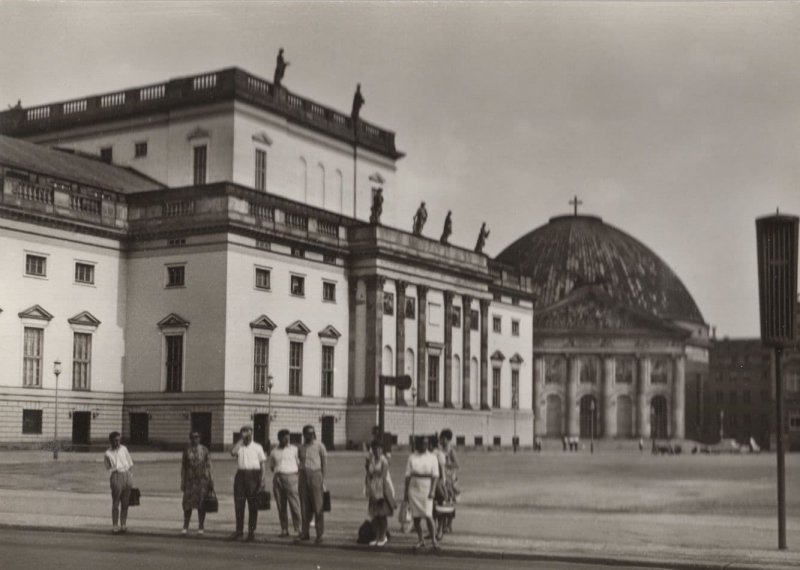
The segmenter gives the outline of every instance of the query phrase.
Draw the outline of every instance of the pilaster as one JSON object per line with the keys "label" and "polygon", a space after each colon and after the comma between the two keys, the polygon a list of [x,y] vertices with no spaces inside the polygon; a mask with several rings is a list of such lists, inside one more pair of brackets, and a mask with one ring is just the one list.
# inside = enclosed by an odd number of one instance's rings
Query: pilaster
{"label": "pilaster", "polygon": [[647,438],[651,436],[650,429],[650,418],[648,402],[648,391],[650,384],[650,374],[651,370],[650,361],[650,357],[645,355],[638,355],[638,362],[637,387],[637,401],[636,405],[637,425],[637,436],[641,438]]}
{"label": "pilaster", "polygon": [[577,389],[580,379],[580,364],[576,355],[567,355],[567,375],[566,398],[566,427],[567,435],[571,437],[578,437],[580,434],[580,426],[579,403],[577,400]]}
{"label": "pilaster", "polygon": [[418,312],[417,319],[417,405],[421,407],[427,407],[427,340],[426,332],[427,318],[427,295],[428,287],[417,284],[417,308]]}
{"label": "pilaster", "polygon": [[617,436],[616,407],[616,402],[613,395],[615,372],[615,359],[611,356],[604,356],[603,360],[602,397],[601,407],[603,416],[603,431],[602,436],[605,438],[613,438]]}
{"label": "pilaster", "polygon": [[383,287],[386,279],[378,274],[366,277],[366,355],[365,378],[365,402],[377,402],[378,377],[382,372],[382,353],[383,341],[382,337],[383,327]]}
{"label": "pilaster", "polygon": [[545,361],[543,356],[534,356],[534,384],[532,408],[534,412],[534,433],[536,437],[541,437],[545,435],[546,426],[544,422],[545,418],[545,406],[543,402],[544,383],[545,371]]}
{"label": "pilaster", "polygon": [[472,298],[468,296],[462,296],[462,405],[463,409],[472,409],[471,400],[471,378],[470,374],[471,366],[471,308]]}
{"label": "pilaster", "polygon": [[[405,320],[406,290],[407,282],[400,280],[395,281],[397,303],[395,314],[396,329],[395,334],[395,374],[398,376],[405,374]],[[403,406],[407,405],[405,399],[405,390],[395,389],[395,401],[396,405]]]}
{"label": "pilaster", "polygon": [[481,299],[480,302],[480,406],[482,410],[490,410],[488,399],[488,312],[490,300]]}
{"label": "pilaster", "polygon": [[673,363],[672,410],[672,438],[677,439],[683,439],[685,436],[685,424],[684,420],[685,400],[685,356],[681,355],[674,358]]}
{"label": "pilaster", "polygon": [[444,291],[444,338],[445,342],[444,353],[444,408],[453,408],[452,389],[452,362],[453,358],[452,341],[452,312],[453,292],[449,291]]}

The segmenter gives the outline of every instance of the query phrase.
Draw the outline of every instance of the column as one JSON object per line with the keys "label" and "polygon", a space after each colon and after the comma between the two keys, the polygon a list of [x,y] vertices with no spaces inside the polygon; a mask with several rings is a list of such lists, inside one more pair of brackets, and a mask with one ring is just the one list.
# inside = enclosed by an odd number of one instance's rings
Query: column
{"label": "column", "polygon": [[417,375],[417,405],[421,407],[427,407],[427,342],[426,333],[427,311],[427,296],[428,286],[417,285]]}
{"label": "column", "polygon": [[[396,312],[395,319],[396,323],[395,340],[395,375],[400,376],[405,375],[405,315],[406,293],[407,282],[400,280],[395,281],[397,300]],[[397,389],[395,392],[395,405],[406,406],[405,395],[405,391]]]}
{"label": "column", "polygon": [[672,419],[672,439],[683,439],[685,436],[685,424],[684,420],[685,402],[685,356],[681,354],[673,359]]}
{"label": "column", "polygon": [[566,423],[567,435],[571,437],[578,437],[580,433],[579,403],[577,400],[577,389],[580,378],[580,364],[576,355],[567,355],[567,362],[566,411]]}
{"label": "column", "polygon": [[462,296],[462,409],[472,409],[471,402],[471,380],[470,376],[471,362],[471,308],[472,298],[468,296]]}
{"label": "column", "polygon": [[366,278],[366,355],[365,378],[365,402],[377,402],[378,377],[382,372],[382,354],[383,343],[382,339],[383,323],[383,289],[385,277],[377,275],[373,275]]}
{"label": "column", "polygon": [[490,410],[488,400],[488,312],[490,301],[481,298],[480,302],[480,406],[482,410]]}
{"label": "column", "polygon": [[534,435],[542,438],[545,434],[545,429],[544,416],[545,406],[542,402],[544,389],[545,363],[544,356],[534,356],[534,384],[532,409],[534,412]]}
{"label": "column", "polygon": [[358,283],[358,279],[353,278],[348,282],[349,324],[348,355],[349,359],[348,376],[348,395],[347,393],[348,404],[354,404],[356,400],[356,366],[357,358],[356,354],[357,324],[357,304],[365,302],[357,299]]}
{"label": "column", "polygon": [[450,291],[444,291],[444,338],[445,342],[444,353],[444,408],[453,408],[452,393],[452,357],[453,353],[452,348],[452,309],[453,293]]}
{"label": "column", "polygon": [[613,394],[615,375],[615,360],[613,356],[605,356],[603,359],[603,370],[602,401],[601,406],[603,417],[603,431],[602,436],[607,439],[615,438],[617,434],[616,409],[616,401]]}
{"label": "column", "polygon": [[637,402],[636,406],[637,414],[637,435],[641,438],[648,438],[651,436],[650,429],[650,410],[649,410],[647,393],[650,383],[650,357],[641,355],[638,356],[637,391]]}

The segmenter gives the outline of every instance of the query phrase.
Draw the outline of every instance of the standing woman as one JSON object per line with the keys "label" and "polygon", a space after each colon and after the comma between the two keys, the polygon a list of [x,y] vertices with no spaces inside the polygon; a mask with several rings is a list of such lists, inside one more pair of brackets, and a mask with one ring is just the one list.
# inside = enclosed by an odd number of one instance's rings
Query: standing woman
{"label": "standing woman", "polygon": [[387,534],[388,518],[394,513],[395,505],[394,488],[392,484],[388,460],[383,452],[383,445],[379,439],[374,439],[371,444],[371,453],[368,459],[366,469],[366,486],[368,497],[368,510],[373,522],[376,532],[376,539],[369,544],[374,546],[384,546],[388,540]]}
{"label": "standing woman", "polygon": [[209,492],[213,490],[213,482],[211,476],[211,465],[208,449],[200,443],[200,434],[193,431],[190,435],[190,445],[183,451],[181,474],[181,488],[183,496],[184,525],[182,531],[183,536],[187,535],[193,508],[198,510],[199,525],[198,534],[203,535],[205,518],[204,501]]}
{"label": "standing woman", "polygon": [[433,520],[433,500],[438,477],[439,466],[437,460],[428,450],[428,442],[426,436],[416,436],[414,440],[414,453],[409,456],[405,476],[405,492],[404,499],[408,502],[412,515],[415,529],[418,536],[418,543],[414,546],[415,550],[425,546],[421,524],[421,519],[425,518],[433,548],[438,550]]}

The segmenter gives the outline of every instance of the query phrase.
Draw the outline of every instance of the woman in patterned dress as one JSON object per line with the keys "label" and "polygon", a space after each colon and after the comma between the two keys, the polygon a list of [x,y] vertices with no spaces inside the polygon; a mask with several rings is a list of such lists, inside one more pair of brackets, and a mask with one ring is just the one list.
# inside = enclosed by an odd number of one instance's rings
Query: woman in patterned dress
{"label": "woman in patterned dress", "polygon": [[193,508],[198,510],[199,525],[198,534],[204,534],[204,522],[205,518],[204,501],[208,493],[213,490],[213,482],[211,476],[211,463],[208,449],[200,443],[200,434],[194,431],[190,435],[190,445],[183,451],[181,474],[181,488],[183,496],[184,525],[182,531],[183,536],[187,534]]}

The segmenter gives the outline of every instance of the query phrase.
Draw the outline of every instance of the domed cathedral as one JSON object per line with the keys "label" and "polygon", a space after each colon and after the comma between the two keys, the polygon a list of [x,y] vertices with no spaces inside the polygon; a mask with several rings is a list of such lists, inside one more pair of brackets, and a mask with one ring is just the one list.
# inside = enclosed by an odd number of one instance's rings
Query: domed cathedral
{"label": "domed cathedral", "polygon": [[557,217],[511,244],[496,259],[531,277],[534,297],[534,388],[535,434],[544,437],[646,438],[673,439],[696,438],[700,430],[702,387],[708,364],[708,327],[695,301],[676,274],[654,252],[633,237],[593,216],[576,214]]}

